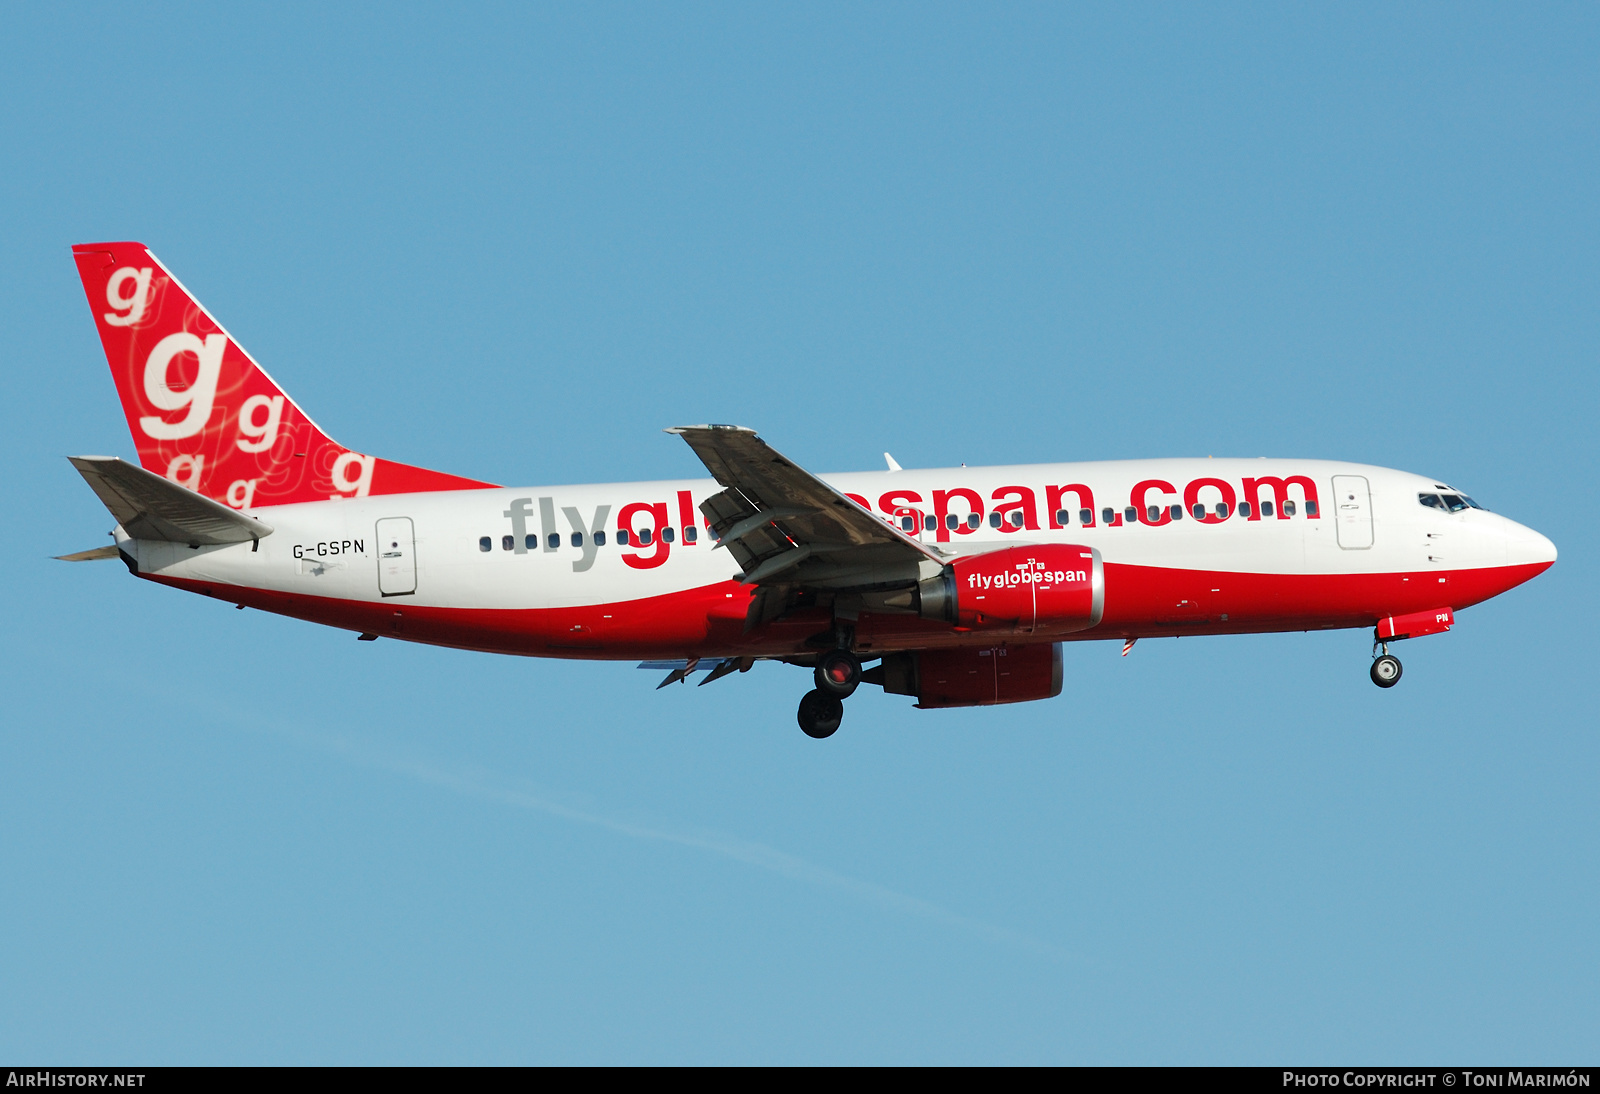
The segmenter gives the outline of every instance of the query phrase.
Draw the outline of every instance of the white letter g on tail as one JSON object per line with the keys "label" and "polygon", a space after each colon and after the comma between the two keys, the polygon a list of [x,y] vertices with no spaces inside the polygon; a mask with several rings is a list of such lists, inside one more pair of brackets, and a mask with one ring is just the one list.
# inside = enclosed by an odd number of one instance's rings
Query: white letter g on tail
{"label": "white letter g on tail", "polygon": [[339,456],[334,463],[331,476],[335,489],[348,493],[334,496],[350,496],[363,497],[369,494],[375,461],[374,457],[347,451]]}
{"label": "white letter g on tail", "polygon": [[[236,443],[241,451],[254,453],[269,450],[277,440],[285,398],[280,394],[275,396],[255,395],[246,400],[239,411],[238,428],[242,436]],[[260,409],[266,412],[264,421],[258,423],[255,419]]]}
{"label": "white letter g on tail", "polygon": [[[159,440],[181,439],[195,435],[204,428],[210,416],[216,394],[227,337],[221,333],[208,335],[203,343],[195,334],[180,332],[164,337],[151,351],[144,372],[144,391],[151,404],[162,410],[177,410],[187,407],[189,412],[178,422],[168,422],[160,416],[144,416],[139,419],[141,427],[148,437]],[[195,354],[199,361],[199,371],[194,382],[185,391],[174,391],[169,384],[168,374],[173,358],[185,352]]]}
{"label": "white letter g on tail", "polygon": [[[140,321],[146,309],[153,268],[136,269],[124,266],[113,273],[106,284],[106,301],[115,311],[103,315],[105,322],[113,326],[130,326]],[[124,296],[122,286],[130,280],[134,282],[132,296]]]}

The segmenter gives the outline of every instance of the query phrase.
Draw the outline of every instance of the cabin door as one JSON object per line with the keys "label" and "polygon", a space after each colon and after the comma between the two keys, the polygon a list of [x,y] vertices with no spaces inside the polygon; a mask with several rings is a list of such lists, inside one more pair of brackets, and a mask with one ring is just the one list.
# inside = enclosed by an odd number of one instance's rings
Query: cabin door
{"label": "cabin door", "polygon": [[1346,549],[1368,549],[1372,547],[1374,539],[1369,486],[1368,480],[1364,476],[1338,475],[1332,477],[1337,538],[1340,547]]}
{"label": "cabin door", "polygon": [[387,597],[413,594],[416,590],[416,568],[413,524],[411,518],[395,517],[379,520],[376,525],[378,565],[378,582],[381,595]]}

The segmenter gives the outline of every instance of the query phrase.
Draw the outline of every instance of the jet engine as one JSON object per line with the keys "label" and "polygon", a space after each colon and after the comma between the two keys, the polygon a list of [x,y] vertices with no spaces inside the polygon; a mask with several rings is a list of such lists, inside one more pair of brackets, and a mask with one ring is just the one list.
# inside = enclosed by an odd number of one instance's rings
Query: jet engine
{"label": "jet engine", "polygon": [[1049,544],[1011,547],[959,558],[938,575],[918,583],[916,609],[923,618],[950,623],[961,629],[1024,635],[1068,633],[1090,629],[1100,623],[1104,605],[1104,574],[1100,552],[1087,546]]}
{"label": "jet engine", "polygon": [[866,682],[880,684],[887,693],[915,695],[919,709],[993,705],[1053,698],[1062,691],[1062,651],[1059,643],[1033,643],[1022,645],[1001,645],[989,648],[958,648],[888,654],[881,664],[863,675]]}

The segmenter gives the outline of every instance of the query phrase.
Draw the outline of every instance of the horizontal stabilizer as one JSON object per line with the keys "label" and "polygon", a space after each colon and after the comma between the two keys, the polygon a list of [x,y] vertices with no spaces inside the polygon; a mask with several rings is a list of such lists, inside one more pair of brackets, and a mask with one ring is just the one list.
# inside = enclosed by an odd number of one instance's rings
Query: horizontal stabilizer
{"label": "horizontal stabilizer", "polygon": [[138,539],[157,540],[194,545],[218,545],[258,540],[272,533],[272,526],[196,493],[176,483],[114,457],[68,457],[72,463],[129,536]]}
{"label": "horizontal stabilizer", "polygon": [[113,544],[61,556],[54,556],[57,560],[78,562],[86,561],[115,559],[119,557],[119,549]]}

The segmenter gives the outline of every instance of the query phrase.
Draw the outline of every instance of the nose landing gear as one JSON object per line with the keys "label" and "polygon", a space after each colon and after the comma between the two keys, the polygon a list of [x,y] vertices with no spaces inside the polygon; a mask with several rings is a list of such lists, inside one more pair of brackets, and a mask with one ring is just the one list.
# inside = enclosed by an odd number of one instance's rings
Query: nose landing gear
{"label": "nose landing gear", "polygon": [[797,716],[800,727],[808,736],[819,739],[831,736],[839,727],[843,714],[843,700],[851,695],[862,681],[861,661],[848,649],[840,648],[829,651],[819,659],[814,672],[816,688],[802,697]]}
{"label": "nose landing gear", "polygon": [[1402,674],[1402,666],[1400,660],[1387,652],[1387,643],[1377,643],[1374,648],[1375,655],[1381,646],[1382,653],[1375,657],[1370,670],[1370,676],[1374,684],[1382,688],[1390,688],[1399,682]]}

